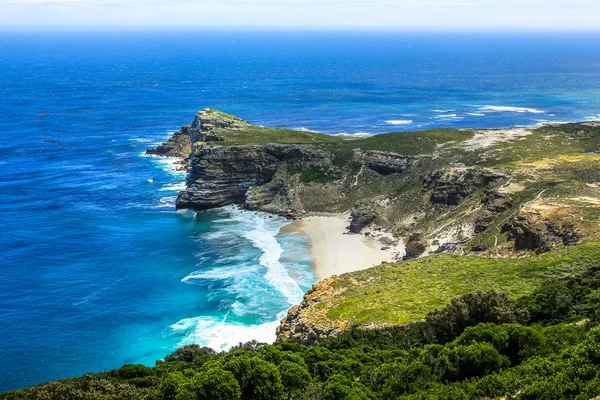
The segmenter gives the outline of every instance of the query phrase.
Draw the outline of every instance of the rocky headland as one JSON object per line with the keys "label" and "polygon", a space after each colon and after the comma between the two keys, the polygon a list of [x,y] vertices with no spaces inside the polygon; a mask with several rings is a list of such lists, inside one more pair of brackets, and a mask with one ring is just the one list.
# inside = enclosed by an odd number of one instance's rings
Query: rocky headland
{"label": "rocky headland", "polygon": [[[428,268],[438,263],[437,253],[449,253],[456,257],[526,258],[576,244],[597,240],[600,211],[600,175],[599,171],[600,127],[592,123],[556,125],[527,129],[474,130],[441,129],[417,132],[403,132],[353,139],[300,131],[260,127],[216,110],[205,109],[166,142],[147,153],[180,158],[182,166],[189,171],[186,187],[178,196],[177,208],[201,210],[235,204],[250,210],[258,210],[293,218],[336,213],[348,216],[347,233],[375,237],[385,249],[387,240],[405,242],[405,252],[397,257]],[[339,312],[341,306],[362,297],[357,287],[369,288],[393,270],[401,275],[405,261],[324,280],[309,292],[302,303],[292,309],[278,330],[279,338],[309,342],[339,333],[350,326],[386,326],[403,321],[373,318],[378,313],[366,306],[363,317]],[[393,309],[405,307],[404,301],[419,301],[413,298],[381,301]],[[434,291],[429,294],[435,304],[442,305],[450,299]],[[502,289],[502,279],[493,282]]]}

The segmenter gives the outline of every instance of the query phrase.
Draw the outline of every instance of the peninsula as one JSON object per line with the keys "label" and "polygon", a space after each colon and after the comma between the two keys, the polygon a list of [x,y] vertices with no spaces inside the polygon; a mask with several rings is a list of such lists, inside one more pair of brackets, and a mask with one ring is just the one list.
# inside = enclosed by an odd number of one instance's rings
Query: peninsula
{"label": "peninsula", "polygon": [[600,123],[589,122],[506,129],[444,129],[393,133],[357,138],[258,126],[217,110],[205,109],[161,146],[148,150],[148,154],[178,158],[178,167],[188,171],[186,188],[178,194],[177,208],[200,211],[234,204],[246,209],[277,214],[291,219],[283,229],[300,230],[311,237],[319,281],[279,324],[276,344],[246,343],[221,354],[192,344],[176,351],[152,368],[132,364],[109,372],[55,382],[1,395],[0,399],[333,399],[519,399],[592,398],[599,395],[600,285]]}

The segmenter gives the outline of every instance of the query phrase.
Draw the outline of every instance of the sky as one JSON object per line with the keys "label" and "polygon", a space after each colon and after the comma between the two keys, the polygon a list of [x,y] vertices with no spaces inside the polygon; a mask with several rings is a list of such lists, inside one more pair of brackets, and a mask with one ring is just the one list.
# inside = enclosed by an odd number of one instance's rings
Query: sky
{"label": "sky", "polygon": [[403,31],[410,30],[442,31],[447,30],[512,30],[573,31],[600,30],[600,0],[212,0],[0,0],[0,27],[25,29],[54,28],[93,28],[97,27],[209,29],[215,28],[234,29],[383,30]]}

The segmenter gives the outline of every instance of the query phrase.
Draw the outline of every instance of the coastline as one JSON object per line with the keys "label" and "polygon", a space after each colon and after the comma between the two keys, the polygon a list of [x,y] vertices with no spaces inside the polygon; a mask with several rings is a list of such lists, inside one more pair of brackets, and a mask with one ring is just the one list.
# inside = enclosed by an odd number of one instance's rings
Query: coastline
{"label": "coastline", "polygon": [[341,214],[327,216],[311,216],[296,220],[280,229],[284,232],[297,232],[307,235],[311,242],[310,248],[313,256],[313,267],[319,281],[333,276],[368,269],[386,262],[397,261],[404,253],[404,244],[401,240],[390,243],[394,240],[391,235],[386,233],[369,231],[365,234],[353,234],[346,229],[349,224],[348,216]]}

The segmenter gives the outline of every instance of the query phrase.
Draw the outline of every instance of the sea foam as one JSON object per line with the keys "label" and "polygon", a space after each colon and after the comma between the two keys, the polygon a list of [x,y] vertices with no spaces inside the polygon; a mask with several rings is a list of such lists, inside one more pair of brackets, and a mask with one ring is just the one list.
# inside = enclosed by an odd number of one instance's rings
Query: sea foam
{"label": "sea foam", "polygon": [[521,113],[525,113],[544,114],[545,111],[533,108],[520,107],[508,106],[495,106],[487,105],[485,106],[479,107],[479,110],[483,112],[506,112]]}
{"label": "sea foam", "polygon": [[198,344],[209,347],[218,351],[224,351],[238,344],[254,340],[263,343],[272,343],[276,340],[276,336],[275,332],[280,319],[284,317],[285,313],[280,313],[274,320],[259,324],[247,325],[240,323],[228,321],[228,315],[222,318],[210,316],[205,316],[183,319],[165,329],[162,335],[182,335],[185,337],[180,341],[179,346],[191,344]]}
{"label": "sea foam", "polygon": [[295,280],[290,277],[287,271],[279,260],[283,251],[275,236],[278,232],[280,228],[270,230],[266,223],[265,219],[259,215],[255,215],[254,220],[256,224],[255,229],[245,234],[246,238],[250,240],[256,248],[260,249],[263,253],[260,259],[260,264],[268,269],[264,277],[271,286],[284,295],[288,302],[291,306],[298,303],[302,300],[304,293]]}
{"label": "sea foam", "polygon": [[413,123],[413,120],[387,120],[386,123],[393,125],[409,125]]}
{"label": "sea foam", "polygon": [[208,290],[207,299],[218,304],[221,314],[214,315],[216,310],[211,310],[208,314],[183,319],[167,328],[162,334],[182,336],[178,346],[194,343],[210,347],[216,350],[223,350],[239,343],[253,340],[272,343],[275,339],[275,329],[289,308],[302,300],[304,291],[294,277],[302,281],[303,287],[308,288],[315,281],[304,275],[312,271],[308,262],[306,272],[297,269],[298,265],[284,264],[281,260],[284,251],[282,244],[289,248],[291,243],[296,243],[291,235],[280,243],[277,235],[281,227],[288,222],[282,218],[239,209],[230,206],[215,212],[215,218],[211,219],[212,229],[198,237],[207,246],[197,255],[198,265],[204,267],[189,274],[182,279],[183,283],[200,286]]}

